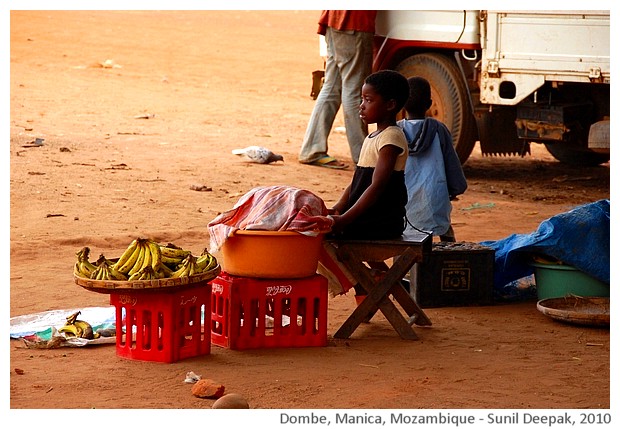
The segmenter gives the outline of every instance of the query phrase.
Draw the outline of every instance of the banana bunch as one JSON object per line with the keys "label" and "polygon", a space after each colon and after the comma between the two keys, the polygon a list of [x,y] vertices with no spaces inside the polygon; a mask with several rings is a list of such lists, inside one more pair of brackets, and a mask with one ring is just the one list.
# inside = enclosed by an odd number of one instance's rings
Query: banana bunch
{"label": "banana bunch", "polygon": [[95,264],[96,268],[92,273],[90,278],[97,280],[119,280],[124,281],[128,279],[127,276],[116,269],[113,262],[105,258],[105,256],[101,255]]}
{"label": "banana bunch", "polygon": [[191,254],[191,251],[185,250],[177,246],[172,243],[169,243],[163,246],[160,246],[162,257],[162,262],[172,269],[182,263],[185,258]]}
{"label": "banana bunch", "polygon": [[186,257],[177,267],[176,271],[174,271],[170,277],[172,278],[176,278],[195,275],[201,272],[197,265],[196,260],[197,262],[197,257],[189,253]]}
{"label": "banana bunch", "polygon": [[89,261],[90,247],[84,247],[76,253],[77,261],[74,266],[74,274],[80,277],[87,278],[91,278],[91,275],[96,271],[97,267],[90,262]]}
{"label": "banana bunch", "polygon": [[82,313],[77,311],[66,318],[66,322],[65,325],[58,329],[58,333],[63,333],[67,337],[74,337],[79,338],[92,339],[96,338],[100,335],[93,332],[92,326],[87,322],[76,318]]}
{"label": "banana bunch", "polygon": [[166,246],[161,246],[163,265],[165,269],[169,269],[171,271],[166,273],[166,277],[176,278],[185,276],[189,276],[203,273],[215,268],[218,264],[217,259],[205,248],[199,257],[194,256],[191,251],[185,250],[169,242]]}
{"label": "banana bunch", "polygon": [[94,264],[89,261],[90,247],[85,247],[76,253],[77,261],[74,266],[74,274],[80,277],[99,280],[127,280],[127,276],[120,272],[113,267],[114,263],[107,259],[104,255],[100,255],[99,259]]}
{"label": "banana bunch", "polygon": [[90,249],[86,246],[76,253],[77,261],[74,266],[74,274],[80,277],[98,280],[119,280],[124,281],[147,280],[166,278],[175,278],[200,274],[214,269],[218,264],[216,258],[205,248],[199,257],[194,256],[192,252],[170,243],[163,246],[148,238],[135,238],[118,259],[114,262],[101,255],[94,264],[89,262]]}
{"label": "banana bunch", "polygon": [[202,254],[197,258],[196,263],[198,268],[200,272],[206,272],[216,267],[218,263],[216,258],[210,254],[208,250],[205,248]]}
{"label": "banana bunch", "polygon": [[165,277],[161,271],[155,272],[151,265],[146,265],[146,266],[137,271],[127,279],[130,281],[141,280],[151,280]]}
{"label": "banana bunch", "polygon": [[115,269],[131,278],[138,272],[142,270],[142,274],[147,273],[146,267],[150,267],[152,272],[157,273],[160,271],[162,263],[162,253],[158,244],[150,239],[140,238],[133,240],[114,265]]}

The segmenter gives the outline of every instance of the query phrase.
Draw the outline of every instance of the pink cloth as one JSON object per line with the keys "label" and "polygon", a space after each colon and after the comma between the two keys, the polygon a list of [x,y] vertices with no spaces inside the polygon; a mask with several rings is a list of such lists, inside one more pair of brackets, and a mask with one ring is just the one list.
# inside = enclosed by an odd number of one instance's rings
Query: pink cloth
{"label": "pink cloth", "polygon": [[315,236],[330,230],[334,221],[328,216],[328,212],[323,200],[309,191],[287,186],[269,186],[254,188],[242,197],[233,208],[219,215],[208,224],[210,239],[210,249],[212,253],[220,249],[228,237],[232,236],[236,230],[296,231],[303,234]]}

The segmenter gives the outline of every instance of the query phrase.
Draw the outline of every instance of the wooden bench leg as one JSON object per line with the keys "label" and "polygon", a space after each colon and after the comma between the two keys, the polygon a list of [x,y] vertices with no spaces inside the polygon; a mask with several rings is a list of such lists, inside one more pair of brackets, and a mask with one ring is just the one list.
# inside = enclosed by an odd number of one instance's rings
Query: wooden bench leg
{"label": "wooden bench leg", "polygon": [[390,291],[396,300],[410,318],[413,318],[413,324],[421,326],[431,326],[432,322],[411,296],[401,285],[394,285]]}
{"label": "wooden bench leg", "polygon": [[[410,318],[408,324],[415,324],[421,326],[431,326],[432,322],[410,294],[404,288],[399,280],[392,287],[389,292],[404,310]],[[369,262],[370,267],[385,271],[393,270],[400,274],[404,269],[405,271],[399,279],[404,278],[405,274],[411,269],[409,265],[418,262],[414,256],[414,259],[399,257],[394,263],[391,269],[385,262]]]}
{"label": "wooden bench leg", "polygon": [[[405,251],[394,265],[376,285],[369,270],[364,264],[360,256],[352,248],[339,254],[341,260],[358,280],[361,286],[368,291],[368,296],[354,311],[336,333],[334,338],[348,338],[369,314],[374,314],[379,308],[402,339],[419,339],[410,325],[388,296],[391,290],[397,286],[401,288],[403,293],[415,304],[400,284],[401,279],[417,259],[417,254],[409,249]],[[397,293],[405,303],[405,297],[397,291]],[[411,303],[407,307],[412,308]]]}
{"label": "wooden bench leg", "polygon": [[429,326],[433,324],[428,317],[409,293],[404,288],[400,282],[400,279],[402,279],[415,263],[419,262],[417,257],[411,252],[409,253],[405,252],[395,261],[390,271],[398,273],[398,281],[395,281],[393,286],[390,291],[393,296],[410,318],[413,318],[413,323],[422,326]]}

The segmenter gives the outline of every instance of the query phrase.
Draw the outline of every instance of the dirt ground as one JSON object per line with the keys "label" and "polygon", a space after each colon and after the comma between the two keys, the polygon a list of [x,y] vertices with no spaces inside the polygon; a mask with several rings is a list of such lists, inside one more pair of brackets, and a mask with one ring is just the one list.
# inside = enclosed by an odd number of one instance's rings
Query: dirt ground
{"label": "dirt ground", "polygon": [[[322,67],[315,30],[318,11],[41,11],[10,11],[10,317],[50,310],[110,305],[108,296],[77,287],[71,274],[76,250],[88,245],[94,254],[119,255],[134,237],[147,236],[161,242],[173,242],[198,254],[208,243],[207,223],[256,185],[286,184],[311,190],[332,205],[350,181],[352,170],[339,171],[298,164],[297,154],[313,104],[310,93],[312,71]],[[427,308],[433,326],[416,329],[419,341],[402,341],[380,313],[344,341],[331,337],[354,308],[354,297],[347,295],[328,300],[328,347],[234,351],[213,346],[210,354],[169,364],[120,359],[111,345],[43,350],[26,348],[20,340],[10,340],[10,409],[137,409],[210,408],[214,400],[194,398],[183,381],[188,370],[223,383],[227,391],[242,394],[255,409],[610,409],[610,330],[562,324],[538,312],[535,299],[496,303],[490,306]],[[459,240],[476,242],[534,231],[542,220],[582,204],[610,197],[610,166],[576,169],[559,164],[540,146],[533,146],[531,157],[481,157],[478,147],[465,166],[470,189],[454,204],[453,222]],[[284,155],[284,162],[270,165],[250,164],[231,154],[232,149],[254,144],[265,146]],[[350,162],[345,136],[335,129],[330,140],[330,154]],[[211,191],[192,191],[191,185],[206,185]],[[40,147],[32,147],[36,138],[45,139]],[[344,125],[340,116],[335,127]]]}

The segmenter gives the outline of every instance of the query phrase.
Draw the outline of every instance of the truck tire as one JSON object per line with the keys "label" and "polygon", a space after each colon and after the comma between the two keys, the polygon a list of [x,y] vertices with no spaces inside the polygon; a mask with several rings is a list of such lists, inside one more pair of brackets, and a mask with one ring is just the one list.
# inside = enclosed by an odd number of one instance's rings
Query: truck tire
{"label": "truck tire", "polygon": [[426,114],[444,123],[451,131],[454,146],[462,165],[469,158],[477,140],[477,129],[470,102],[466,83],[463,78],[455,61],[443,55],[435,53],[424,53],[410,56],[398,64],[395,69],[406,77],[421,76],[429,81],[431,88],[432,106]]}
{"label": "truck tire", "polygon": [[[593,117],[601,116],[600,114],[592,115],[588,115],[588,110],[584,110],[580,116],[580,120],[567,125],[570,131],[565,141],[549,142],[544,142],[547,150],[554,158],[563,163],[575,166],[596,166],[609,161],[609,153],[604,153],[596,152],[588,148],[589,130],[594,122]],[[608,99],[606,106],[609,106]]]}
{"label": "truck tire", "polygon": [[586,149],[582,149],[574,146],[568,145],[558,142],[544,144],[547,150],[554,158],[563,163],[575,166],[596,166],[604,163],[609,160],[609,155],[599,153]]}

